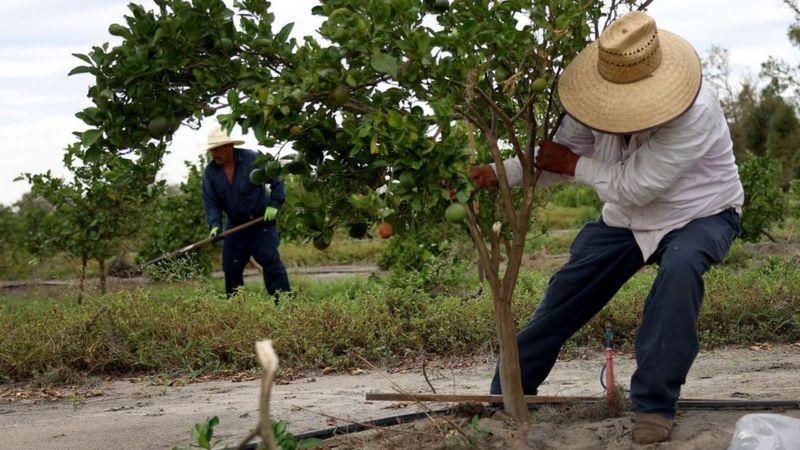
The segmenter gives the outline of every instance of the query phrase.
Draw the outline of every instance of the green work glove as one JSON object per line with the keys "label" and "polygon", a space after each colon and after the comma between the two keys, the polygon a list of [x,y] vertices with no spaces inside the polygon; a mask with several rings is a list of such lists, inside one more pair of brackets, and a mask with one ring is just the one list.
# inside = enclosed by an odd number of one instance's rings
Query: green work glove
{"label": "green work glove", "polygon": [[211,229],[209,233],[209,238],[215,238],[219,233],[219,227],[217,226]]}
{"label": "green work glove", "polygon": [[267,207],[265,211],[264,218],[265,221],[274,221],[276,218],[278,213],[278,209],[273,207]]}

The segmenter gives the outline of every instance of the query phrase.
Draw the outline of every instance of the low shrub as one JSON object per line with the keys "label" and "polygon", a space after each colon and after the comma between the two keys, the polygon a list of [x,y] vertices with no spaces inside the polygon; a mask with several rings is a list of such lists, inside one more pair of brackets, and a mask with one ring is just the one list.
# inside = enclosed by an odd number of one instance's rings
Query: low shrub
{"label": "low shrub", "polygon": [[[252,348],[254,341],[270,337],[282,359],[282,367],[293,371],[329,367],[341,369],[360,365],[362,357],[377,363],[394,363],[418,352],[439,355],[470,355],[495,349],[491,299],[486,291],[481,295],[432,295],[410,280],[405,285],[399,278],[392,280],[350,280],[322,290],[309,283],[298,283],[299,289],[276,308],[260,289],[251,287],[230,299],[201,282],[181,282],[166,288],[128,290],[90,299],[80,306],[70,299],[59,301],[31,298],[24,301],[0,298],[0,379],[8,381],[28,380],[56,369],[96,374],[157,373],[210,373],[222,370],[245,370],[257,367]],[[770,259],[760,266],[752,265],[746,269],[714,268],[706,274],[706,295],[699,327],[703,347],[758,342],[795,342],[800,339],[800,266],[797,261]],[[631,348],[643,306],[657,270],[647,267],[629,281],[603,311],[569,341],[569,345],[588,345],[602,348],[605,322],[612,324],[617,345]],[[514,306],[519,327],[525,324],[547,285],[550,273],[533,271],[521,273]]]}

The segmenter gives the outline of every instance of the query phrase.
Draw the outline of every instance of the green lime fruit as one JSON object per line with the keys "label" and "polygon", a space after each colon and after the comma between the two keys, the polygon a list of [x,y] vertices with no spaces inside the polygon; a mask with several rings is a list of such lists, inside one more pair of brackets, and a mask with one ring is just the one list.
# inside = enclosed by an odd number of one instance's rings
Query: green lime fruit
{"label": "green lime fruit", "polygon": [[457,203],[453,203],[446,209],[445,214],[446,220],[452,223],[459,223],[463,222],[466,218],[466,208],[461,204]]}
{"label": "green lime fruit", "polygon": [[330,247],[331,243],[331,238],[327,234],[314,238],[313,243],[314,247],[318,250],[324,250]]}
{"label": "green lime fruit", "polygon": [[347,87],[343,85],[338,85],[330,94],[330,98],[333,104],[337,106],[342,106],[349,101],[350,95],[349,91]]}
{"label": "green lime fruit", "polygon": [[412,189],[417,186],[414,174],[410,171],[405,171],[401,173],[398,179],[402,187],[408,190]]}
{"label": "green lime fruit", "polygon": [[149,132],[152,137],[158,139],[162,137],[169,132],[170,128],[170,121],[165,117],[161,116],[153,119],[148,123],[147,128]]}
{"label": "green lime fruit", "polygon": [[301,161],[290,161],[285,167],[288,173],[294,175],[298,175],[302,174],[306,172],[307,167],[305,163]]}
{"label": "green lime fruit", "polygon": [[354,239],[363,239],[366,235],[368,231],[369,227],[366,223],[355,223],[350,226],[349,231],[349,236]]}
{"label": "green lime fruit", "polygon": [[437,13],[443,13],[447,11],[449,9],[450,5],[449,0],[435,0],[433,6],[433,10]]}
{"label": "green lime fruit", "polygon": [[370,204],[369,196],[362,194],[352,194],[349,201],[352,206],[357,209],[368,209]]}
{"label": "green lime fruit", "polygon": [[266,183],[267,179],[265,170],[260,168],[255,168],[257,169],[252,170],[250,174],[250,179],[251,183],[258,185],[262,185]]}
{"label": "green lime fruit", "polygon": [[538,78],[532,83],[531,87],[533,91],[540,92],[547,88],[547,80],[543,78]]}
{"label": "green lime fruit", "polygon": [[264,168],[267,179],[275,179],[281,176],[282,171],[282,167],[280,161],[272,161],[267,163]]}

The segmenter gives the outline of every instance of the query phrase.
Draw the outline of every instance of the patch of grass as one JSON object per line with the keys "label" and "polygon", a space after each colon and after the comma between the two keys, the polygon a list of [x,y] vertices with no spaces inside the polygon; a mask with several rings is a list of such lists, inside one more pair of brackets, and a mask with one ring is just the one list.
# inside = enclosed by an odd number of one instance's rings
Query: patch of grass
{"label": "patch of grass", "polygon": [[[0,279],[8,280],[38,279],[43,280],[73,278],[78,278],[80,273],[80,259],[71,258],[65,253],[54,254],[47,258],[36,257],[24,252],[20,252],[12,256],[7,255],[3,256],[0,266]],[[87,266],[86,277],[96,277],[98,273],[95,261],[90,261]]]}
{"label": "patch of grass", "polygon": [[561,229],[579,229],[587,222],[596,220],[601,216],[595,207],[582,205],[574,206],[563,206],[552,203],[548,203],[536,211],[535,221],[545,229],[563,230]]}
{"label": "patch of grass", "polygon": [[751,251],[749,251],[743,241],[736,239],[733,244],[721,265],[740,268],[747,266],[753,258],[754,256]]}
{"label": "patch of grass", "polygon": [[525,249],[526,253],[539,252],[543,249],[550,254],[564,254],[569,252],[569,248],[579,230],[563,230],[556,232],[552,231],[545,233],[531,233],[526,241]]}
{"label": "patch of grass", "polygon": [[[58,301],[34,295],[22,299],[0,296],[0,381],[28,381],[57,370],[61,373],[124,374],[135,373],[211,373],[224,370],[247,370],[256,367],[252,346],[259,339],[272,338],[284,368],[293,371],[331,367],[342,369],[359,365],[361,356],[377,363],[391,363],[420,351],[435,355],[468,355],[495,349],[491,299],[486,291],[483,296],[429,295],[410,280],[408,285],[376,279],[350,279],[324,285],[307,280],[296,280],[297,292],[276,307],[264,294],[260,283],[252,283],[236,297],[225,299],[219,280],[211,284],[197,281],[180,282],[166,287],[142,288],[93,297],[78,307],[73,293]],[[703,347],[758,342],[796,342],[800,337],[800,266],[795,261],[771,259],[760,265],[750,265],[746,269],[714,268],[706,276],[706,296],[699,327]],[[648,267],[635,276],[601,313],[571,339],[569,345],[603,346],[605,321],[612,323],[617,345],[631,347],[644,303],[656,272]],[[521,274],[514,305],[518,326],[523,326],[542,295],[552,272],[527,271]]]}
{"label": "patch of grass", "polygon": [[[283,241],[279,249],[283,262],[289,267],[362,263],[375,263],[379,255],[386,247],[388,242],[377,238],[373,239],[353,240],[345,234],[337,233],[328,249],[321,251],[314,248],[312,244],[295,241]],[[0,279],[7,280],[41,279],[45,280],[60,279],[78,279],[80,272],[80,260],[68,257],[67,253],[58,253],[45,258],[38,258],[20,252],[16,254],[0,254]],[[212,270],[221,270],[221,244],[216,244],[212,254]],[[89,261],[86,274],[87,278],[98,277],[97,261]],[[127,261],[135,261],[136,253],[128,253]]]}
{"label": "patch of grass", "polygon": [[280,249],[281,258],[286,265],[291,267],[335,264],[372,263],[378,259],[378,254],[386,248],[387,241],[376,238],[372,239],[354,240],[345,235],[338,233],[334,236],[330,247],[321,251],[316,249],[310,242],[306,244],[294,241],[282,243]]}

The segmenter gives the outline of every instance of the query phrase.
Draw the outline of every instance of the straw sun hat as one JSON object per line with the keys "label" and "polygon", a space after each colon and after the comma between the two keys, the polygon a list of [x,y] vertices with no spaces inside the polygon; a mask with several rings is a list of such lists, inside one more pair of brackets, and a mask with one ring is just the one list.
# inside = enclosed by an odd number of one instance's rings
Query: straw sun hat
{"label": "straw sun hat", "polygon": [[657,29],[655,21],[644,13],[634,11],[622,16],[607,28],[598,40],[588,45],[565,69],[559,80],[558,91],[561,102],[568,113],[578,121],[593,129],[606,133],[629,134],[663,125],[685,112],[694,102],[699,92],[701,83],[701,62],[693,47],[686,41],[673,33]]}
{"label": "straw sun hat", "polygon": [[216,127],[209,132],[206,142],[198,145],[201,150],[205,152],[224,145],[229,144],[239,145],[244,143],[246,141],[231,138],[230,136],[219,127]]}

